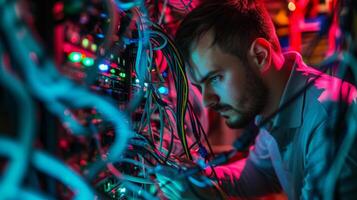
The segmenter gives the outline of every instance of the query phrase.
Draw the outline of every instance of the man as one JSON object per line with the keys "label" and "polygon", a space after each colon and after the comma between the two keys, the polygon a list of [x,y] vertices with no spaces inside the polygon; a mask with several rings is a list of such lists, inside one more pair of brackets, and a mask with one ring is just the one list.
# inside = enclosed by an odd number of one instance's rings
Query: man
{"label": "man", "polygon": [[[215,167],[217,176],[212,178],[229,197],[252,198],[277,193],[282,189],[289,199],[309,199],[317,197],[324,186],[324,174],[327,169],[327,158],[330,142],[325,134],[328,127],[334,123],[329,112],[332,105],[337,104],[343,104],[348,105],[356,101],[357,93],[353,85],[325,74],[304,64],[300,55],[296,52],[282,53],[271,19],[261,2],[252,0],[225,0],[205,2],[189,13],[181,24],[176,35],[177,44],[188,64],[186,70],[193,85],[201,89],[204,105],[220,113],[226,120],[227,125],[232,128],[242,128],[255,118],[264,119],[290,100],[298,91],[304,91],[299,96],[273,118],[261,130],[247,159],[228,165]],[[215,199],[213,186],[198,186],[192,178],[175,180],[171,177],[158,174],[158,178],[161,183],[164,194],[170,199],[188,199],[199,198]],[[340,180],[341,184],[356,181],[357,161],[356,157],[351,157],[345,166],[346,171]],[[355,184],[347,187],[339,187],[337,193],[342,198],[352,198],[356,196],[357,188]],[[172,179],[170,184],[164,184],[168,179]],[[309,84],[313,84],[305,90],[304,87]],[[210,174],[211,170],[207,169],[205,173]]]}

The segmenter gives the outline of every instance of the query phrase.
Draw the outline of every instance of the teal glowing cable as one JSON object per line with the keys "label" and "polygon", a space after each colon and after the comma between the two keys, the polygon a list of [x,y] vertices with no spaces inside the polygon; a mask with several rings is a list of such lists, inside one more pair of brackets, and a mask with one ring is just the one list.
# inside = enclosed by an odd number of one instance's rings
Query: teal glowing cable
{"label": "teal glowing cable", "polygon": [[[33,116],[34,116],[34,105],[30,97],[23,84],[16,77],[5,70],[5,65],[2,61],[3,61],[4,49],[1,42],[0,44],[0,56],[1,61],[0,65],[0,82],[8,91],[14,95],[16,103],[21,114],[18,114],[19,119],[18,130],[19,135],[18,142],[19,148],[17,148],[17,151],[10,149],[3,149],[12,152],[8,152],[10,159],[9,165],[0,181],[0,194],[5,198],[10,197],[16,194],[16,190],[20,185],[24,177],[27,167],[29,160],[29,156],[31,152],[32,142],[35,136],[35,124]],[[8,15],[10,13],[4,12],[4,16]],[[3,30],[0,26],[0,31],[3,32]]]}
{"label": "teal glowing cable", "polygon": [[[67,166],[54,158],[48,154],[37,150],[32,153],[31,161],[35,167],[37,169],[44,173],[49,175],[59,180],[63,183],[70,187],[74,191],[75,199],[94,199],[95,196],[92,190],[84,181],[79,175]],[[19,151],[20,146],[10,139],[2,137],[0,137],[0,146],[3,148],[0,148],[0,154],[4,155],[8,154],[8,150],[10,149],[15,152]]]}

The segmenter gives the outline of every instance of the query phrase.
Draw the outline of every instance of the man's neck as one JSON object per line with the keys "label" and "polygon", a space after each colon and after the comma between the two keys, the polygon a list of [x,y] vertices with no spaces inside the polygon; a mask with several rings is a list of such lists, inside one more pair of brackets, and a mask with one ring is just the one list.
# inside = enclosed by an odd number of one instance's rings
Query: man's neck
{"label": "man's neck", "polygon": [[289,79],[292,68],[292,63],[288,62],[289,61],[284,62],[284,58],[282,57],[274,57],[272,65],[269,70],[267,70],[265,76],[264,74],[265,79],[264,79],[268,87],[269,91],[268,103],[262,113],[262,117],[266,117],[270,115],[275,111],[278,109],[281,99],[283,93],[286,85]]}

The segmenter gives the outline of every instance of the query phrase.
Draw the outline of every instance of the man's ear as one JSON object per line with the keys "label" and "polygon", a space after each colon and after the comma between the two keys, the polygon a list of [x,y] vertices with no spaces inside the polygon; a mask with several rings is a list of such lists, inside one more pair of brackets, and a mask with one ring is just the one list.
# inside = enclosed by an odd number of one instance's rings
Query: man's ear
{"label": "man's ear", "polygon": [[256,38],[252,43],[249,49],[248,55],[248,59],[252,61],[258,67],[261,72],[265,71],[270,67],[271,63],[271,55],[272,51],[270,42],[263,38]]}

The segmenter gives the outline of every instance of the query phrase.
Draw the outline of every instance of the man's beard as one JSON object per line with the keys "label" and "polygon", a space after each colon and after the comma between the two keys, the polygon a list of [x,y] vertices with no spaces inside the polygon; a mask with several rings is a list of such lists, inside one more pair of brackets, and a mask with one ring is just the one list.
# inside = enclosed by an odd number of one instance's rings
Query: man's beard
{"label": "man's beard", "polygon": [[247,104],[247,107],[241,106],[237,106],[245,109],[238,111],[237,109],[231,108],[238,114],[230,117],[226,121],[227,126],[235,129],[239,128],[243,128],[247,125],[253,120],[254,120],[255,116],[262,112],[266,105],[268,100],[268,96],[269,92],[267,87],[264,83],[261,77],[259,77],[253,70],[249,69],[245,71],[246,73],[247,80],[244,88],[247,93],[245,95],[240,103],[241,104]]}

